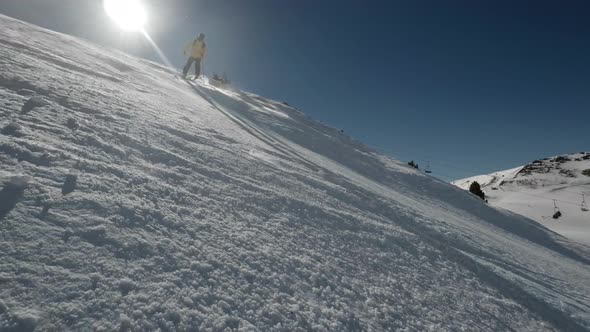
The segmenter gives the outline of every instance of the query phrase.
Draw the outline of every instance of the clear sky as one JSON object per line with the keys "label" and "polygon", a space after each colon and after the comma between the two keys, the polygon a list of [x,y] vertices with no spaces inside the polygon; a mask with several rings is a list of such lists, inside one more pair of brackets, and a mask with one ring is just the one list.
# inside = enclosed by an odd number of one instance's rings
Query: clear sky
{"label": "clear sky", "polygon": [[[288,102],[318,120],[341,129],[371,146],[377,147],[403,162],[413,159],[423,166],[430,159],[434,173],[446,180],[515,167],[538,158],[590,149],[590,1],[504,0],[484,1],[462,0],[363,0],[144,0],[151,16],[146,29],[174,64],[180,68],[183,64],[182,46],[199,32],[206,33],[209,53],[205,63],[205,72],[227,72],[238,87],[275,99]],[[158,60],[139,34],[121,33],[105,15],[100,0],[0,0],[0,13],[22,19],[50,29],[82,37],[152,59]]]}

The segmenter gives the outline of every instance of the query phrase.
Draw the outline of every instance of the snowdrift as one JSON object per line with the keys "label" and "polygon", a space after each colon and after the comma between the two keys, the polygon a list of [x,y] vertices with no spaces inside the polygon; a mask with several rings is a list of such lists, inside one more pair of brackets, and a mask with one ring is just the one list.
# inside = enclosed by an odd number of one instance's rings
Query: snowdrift
{"label": "snowdrift", "polygon": [[590,273],[588,248],[576,245],[524,217],[490,208],[465,191],[424,175],[370,149],[333,128],[321,125],[289,106],[244,92],[225,92],[203,83],[190,84],[174,79],[170,69],[0,15],[0,176],[2,185],[0,213],[0,331],[132,330],[193,331],[386,331],[503,330],[535,331],[556,330],[583,331],[590,328]]}

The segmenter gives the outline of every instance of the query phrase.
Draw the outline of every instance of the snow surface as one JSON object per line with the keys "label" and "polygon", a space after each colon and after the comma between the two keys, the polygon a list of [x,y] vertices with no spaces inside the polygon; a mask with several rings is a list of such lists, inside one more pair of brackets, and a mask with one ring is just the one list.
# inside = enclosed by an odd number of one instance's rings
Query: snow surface
{"label": "snow surface", "polygon": [[[590,175],[583,175],[584,170],[590,170],[590,153],[584,152],[537,160],[527,165],[509,170],[486,175],[477,176],[452,182],[459,187],[467,191],[473,181],[477,181],[482,187],[490,204],[520,214],[536,221],[548,228],[560,234],[585,245],[590,245],[590,211],[582,211],[582,201],[586,200],[586,206],[590,207]],[[563,215],[556,220],[551,217],[556,212],[555,204]]]}
{"label": "snow surface", "polygon": [[0,331],[110,331],[114,330],[207,331],[584,331],[590,329],[590,251],[521,216],[491,208],[472,195],[375,152],[337,130],[317,123],[289,106],[248,93],[221,91],[202,82],[191,84],[176,80],[169,70],[157,64],[0,16],[0,198]]}

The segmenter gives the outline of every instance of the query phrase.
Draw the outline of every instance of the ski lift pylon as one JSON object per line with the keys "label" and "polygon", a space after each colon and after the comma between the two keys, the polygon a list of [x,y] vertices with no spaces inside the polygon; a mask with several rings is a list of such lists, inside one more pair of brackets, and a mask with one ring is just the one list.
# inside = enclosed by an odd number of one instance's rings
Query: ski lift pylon
{"label": "ski lift pylon", "polygon": [[562,214],[557,204],[557,200],[555,199],[553,199],[554,205],[554,210],[553,219],[559,219],[562,215]]}
{"label": "ski lift pylon", "polygon": [[581,211],[586,212],[590,211],[589,210],[588,206],[585,200],[585,195],[586,194],[582,193],[582,200],[581,207]]}
{"label": "ski lift pylon", "polygon": [[430,161],[427,161],[427,165],[425,169],[425,173],[431,174],[432,172],[432,170],[430,166]]}

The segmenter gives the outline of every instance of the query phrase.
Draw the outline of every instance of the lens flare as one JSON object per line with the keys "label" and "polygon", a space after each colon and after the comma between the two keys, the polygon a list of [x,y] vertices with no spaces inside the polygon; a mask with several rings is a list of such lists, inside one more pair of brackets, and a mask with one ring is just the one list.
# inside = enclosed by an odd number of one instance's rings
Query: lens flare
{"label": "lens flare", "polygon": [[139,0],[104,0],[103,4],[106,12],[113,21],[124,30],[131,31],[141,31],[147,19],[147,13]]}

